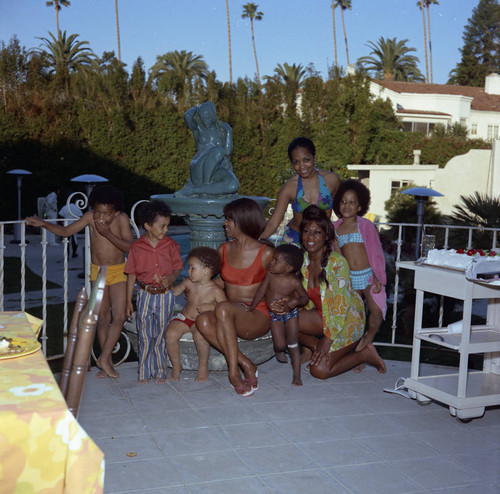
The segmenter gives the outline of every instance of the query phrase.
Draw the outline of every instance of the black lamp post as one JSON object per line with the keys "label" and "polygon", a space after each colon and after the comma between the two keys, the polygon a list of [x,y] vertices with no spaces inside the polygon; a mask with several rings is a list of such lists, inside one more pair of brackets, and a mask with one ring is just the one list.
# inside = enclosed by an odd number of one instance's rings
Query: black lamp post
{"label": "black lamp post", "polygon": [[417,259],[421,256],[419,255],[420,249],[421,235],[423,226],[423,222],[424,208],[425,204],[430,196],[443,196],[443,194],[428,188],[422,187],[414,187],[400,192],[403,194],[409,195],[413,195],[417,203],[417,224],[418,222],[417,231],[415,251],[415,258]]}
{"label": "black lamp post", "polygon": [[17,200],[18,218],[18,222],[14,226],[14,236],[12,242],[19,244],[21,241],[21,191],[22,179],[24,176],[31,175],[31,172],[23,169],[15,169],[5,172],[8,174],[14,175],[17,180]]}

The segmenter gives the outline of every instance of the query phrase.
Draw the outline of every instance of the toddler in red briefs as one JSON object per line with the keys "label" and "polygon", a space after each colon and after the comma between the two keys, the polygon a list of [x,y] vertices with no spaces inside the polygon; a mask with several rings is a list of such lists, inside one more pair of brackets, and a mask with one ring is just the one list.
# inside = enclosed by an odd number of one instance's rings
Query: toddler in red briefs
{"label": "toddler in red briefs", "polygon": [[197,351],[199,359],[198,373],[195,382],[206,382],[208,378],[208,363],[210,346],[197,329],[195,321],[200,312],[213,310],[215,303],[228,300],[225,293],[212,279],[220,272],[220,259],[218,254],[215,250],[208,247],[198,247],[190,251],[188,255],[189,268],[188,273],[189,277],[173,288],[173,292],[176,296],[184,293],[187,301],[182,311],[173,318],[166,331],[166,347],[172,366],[171,381],[179,381],[182,368],[180,361],[180,348],[179,341],[184,334],[191,332]]}

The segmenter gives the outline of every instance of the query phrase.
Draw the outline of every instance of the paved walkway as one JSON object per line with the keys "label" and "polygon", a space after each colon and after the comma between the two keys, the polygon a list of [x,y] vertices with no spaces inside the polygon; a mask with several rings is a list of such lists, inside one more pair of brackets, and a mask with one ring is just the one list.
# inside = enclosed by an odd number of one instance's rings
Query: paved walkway
{"label": "paved walkway", "polygon": [[[444,406],[434,403],[425,408],[401,396],[382,392],[384,388],[393,388],[397,378],[410,375],[409,363],[387,361],[388,373],[380,376],[370,367],[358,375],[350,372],[325,382],[316,380],[303,371],[303,388],[291,387],[291,366],[278,364],[274,359],[259,366],[260,389],[250,398],[241,398],[230,388],[226,372],[211,372],[208,383],[194,383],[195,372],[185,371],[179,383],[138,385],[136,363],[127,363],[119,367],[120,379],[95,379],[95,367],[88,376],[79,421],[105,452],[106,464],[105,494],[131,493],[144,494],[212,493],[216,494],[293,493],[312,492],[316,494],[353,493],[380,494],[433,492],[460,494],[500,494],[500,407],[488,408],[484,417],[465,424],[457,422]],[[48,247],[48,279],[63,286],[62,247]],[[42,272],[40,236],[28,236],[27,265],[39,276]],[[69,258],[69,300],[73,300],[84,281],[77,275],[84,270],[81,255],[78,259]],[[20,256],[20,247],[7,242],[5,256]],[[447,368],[423,365],[423,373],[449,372]],[[27,294],[27,304],[40,304],[41,292]],[[62,289],[49,290],[52,303],[62,300]],[[6,297],[8,303],[19,306],[14,294]]]}
{"label": "paved walkway", "polygon": [[[119,368],[121,378],[98,380],[93,370],[88,376],[79,421],[104,451],[106,462],[105,493],[166,494],[262,494],[409,493],[496,494],[500,493],[500,408],[487,409],[483,418],[464,424],[452,417],[446,407],[433,403],[426,407],[419,406],[414,400],[382,392],[385,387],[393,388],[399,376],[409,376],[410,364],[405,362],[387,361],[388,373],[381,376],[370,366],[360,374],[350,372],[327,381],[318,381],[303,371],[303,388],[292,388],[292,366],[280,364],[273,359],[259,366],[259,390],[250,398],[241,398],[230,388],[226,372],[211,372],[208,383],[194,383],[195,372],[185,371],[178,383],[138,385],[136,364],[128,362]],[[447,368],[424,365],[424,373],[447,372]]]}

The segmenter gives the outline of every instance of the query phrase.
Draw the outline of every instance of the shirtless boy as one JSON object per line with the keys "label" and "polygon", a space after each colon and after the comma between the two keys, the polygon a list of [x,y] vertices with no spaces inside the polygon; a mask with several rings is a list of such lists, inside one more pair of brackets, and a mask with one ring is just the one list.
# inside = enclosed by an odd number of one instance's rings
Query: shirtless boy
{"label": "shirtless boy", "polygon": [[302,284],[302,276],[300,271],[303,263],[303,252],[293,244],[284,244],[277,247],[274,251],[272,260],[268,267],[268,273],[255,294],[250,306],[246,306],[248,310],[253,310],[265,296],[267,307],[272,307],[273,302],[278,302],[287,308],[285,312],[276,313],[270,310],[272,337],[277,360],[281,363],[288,363],[284,352],[287,346],[291,355],[293,371],[292,386],[302,386],[300,374],[300,351],[298,345],[299,321],[299,314],[298,307],[308,304],[309,297]]}
{"label": "shirtless boy", "polygon": [[172,365],[171,381],[179,381],[181,371],[179,339],[185,334],[191,331],[199,359],[198,373],[195,382],[206,382],[208,378],[208,364],[210,345],[199,332],[195,323],[198,314],[205,311],[213,311],[215,303],[227,300],[225,292],[211,279],[220,272],[220,259],[218,254],[215,250],[208,247],[199,247],[190,251],[188,255],[189,268],[188,272],[189,276],[172,289],[176,296],[185,293],[187,303],[179,314],[173,318],[167,329],[166,338],[167,351]]}
{"label": "shirtless boy", "polygon": [[101,369],[97,374],[98,378],[110,377],[115,379],[120,375],[114,368],[112,360],[112,352],[120,336],[125,319],[126,295],[125,255],[133,241],[133,237],[128,217],[123,211],[123,200],[122,193],[116,188],[110,185],[104,185],[94,189],[89,196],[89,205],[91,209],[84,214],[80,219],[66,226],[45,221],[35,216],[26,218],[26,223],[31,226],[42,227],[55,234],[64,237],[68,237],[79,232],[88,226],[90,231],[91,271],[90,279],[93,283],[97,277],[99,266],[107,266],[107,273],[105,290],[97,324],[97,332],[101,350],[101,354],[97,361],[97,366]]}

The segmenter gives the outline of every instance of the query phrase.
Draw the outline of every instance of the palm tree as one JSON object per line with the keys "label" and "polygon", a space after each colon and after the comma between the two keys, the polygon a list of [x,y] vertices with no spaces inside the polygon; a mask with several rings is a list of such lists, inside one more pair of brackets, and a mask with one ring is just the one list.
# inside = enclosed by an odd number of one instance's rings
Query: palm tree
{"label": "palm tree", "polygon": [[335,5],[336,7],[340,7],[342,20],[346,52],[347,65],[349,65],[349,61],[348,44],[345,26],[344,17],[344,10],[348,9],[352,10],[352,0],[336,0]]}
{"label": "palm tree", "polygon": [[68,38],[66,35],[66,30],[57,38],[49,32],[50,38],[38,37],[42,41],[43,48],[37,48],[32,51],[45,55],[50,74],[55,73],[56,78],[69,94],[69,80],[71,73],[81,70],[87,70],[91,68],[93,62],[97,57],[88,46],[89,41],[77,41],[79,34],[71,34]]}
{"label": "palm tree", "polygon": [[306,73],[306,70],[301,63],[297,65],[295,63],[291,65],[285,63],[282,65],[278,64],[274,71],[281,80],[286,86],[295,88],[297,90],[302,87],[303,83],[303,78]]}
{"label": "palm tree", "polygon": [[427,40],[427,35],[424,10],[425,2],[427,0],[418,0],[417,5],[420,9],[422,13],[423,28],[424,36],[424,49],[425,53],[426,69],[426,77],[425,82],[429,82],[429,70],[428,61]]}
{"label": "palm tree", "polygon": [[376,44],[370,41],[365,45],[372,49],[369,56],[359,58],[357,63],[367,70],[373,72],[374,77],[379,78],[398,81],[407,81],[422,82],[424,79],[417,65],[419,61],[418,57],[408,53],[415,52],[415,48],[406,47],[407,39],[398,42],[395,38],[391,39],[387,39],[380,37]]}
{"label": "palm tree", "polygon": [[179,105],[179,109],[182,110],[186,102],[189,95],[189,90],[195,79],[205,78],[208,71],[208,65],[203,59],[203,55],[195,55],[191,52],[181,51],[176,50],[157,57],[157,61],[150,70],[150,73],[153,78],[158,80],[170,78],[170,91],[172,87],[177,94],[177,101]]}
{"label": "palm tree", "polygon": [[[491,237],[491,233],[482,229],[500,227],[500,197],[491,196],[485,193],[476,192],[469,196],[460,196],[461,203],[455,204],[451,214],[445,218],[447,223],[455,225],[472,226],[481,228],[473,232],[472,243],[476,248],[488,249],[492,244]],[[452,230],[450,234],[450,242],[456,245],[467,245],[470,240],[467,234]]]}
{"label": "palm tree", "polygon": [[79,34],[72,34],[67,38],[65,30],[57,39],[53,34],[49,32],[51,39],[40,37],[38,39],[42,40],[44,48],[35,49],[34,51],[45,54],[48,61],[49,73],[56,73],[62,70],[66,71],[70,73],[81,69],[90,67],[96,56],[91,49],[85,46],[90,43],[87,41],[77,41]]}
{"label": "palm tree", "polygon": [[336,67],[338,66],[337,55],[336,31],[335,20],[335,7],[334,0],[331,0],[332,17],[333,31],[334,51],[334,66]]}
{"label": "palm tree", "polygon": [[227,21],[228,37],[228,43],[229,65],[229,81],[231,85],[232,83],[232,66],[231,45],[231,40],[230,25],[230,21],[228,4],[228,0],[225,0],[226,8]]}
{"label": "palm tree", "polygon": [[115,0],[115,13],[116,21],[117,39],[118,55],[118,59],[121,63],[121,51],[120,38],[119,25],[118,6],[118,0]]}
{"label": "palm tree", "polygon": [[463,204],[457,204],[453,206],[453,210],[450,216],[451,220],[455,224],[482,227],[496,227],[500,226],[500,197],[492,197],[487,194],[475,191],[475,193],[467,197],[460,195],[460,199]]}
{"label": "palm tree", "polygon": [[258,11],[258,5],[254,3],[248,3],[243,5],[243,9],[242,18],[248,18],[250,19],[253,48],[256,65],[257,77],[258,83],[260,86],[260,75],[259,71],[257,55],[255,46],[254,31],[254,24],[253,26],[254,19],[257,21],[262,20],[264,14],[260,11]]}
{"label": "palm tree", "polygon": [[62,6],[67,7],[71,4],[69,0],[57,0],[49,1],[51,0],[47,1],[46,2],[46,6],[50,7],[54,7],[56,11],[56,15],[57,33],[59,38],[61,34],[59,26],[59,11],[61,10]]}
{"label": "palm tree", "polygon": [[425,0],[425,4],[427,12],[427,22],[429,38],[429,45],[430,67],[430,82],[433,83],[433,67],[432,52],[431,33],[431,29],[430,18],[429,9],[430,5],[439,5],[439,1],[437,0]]}

